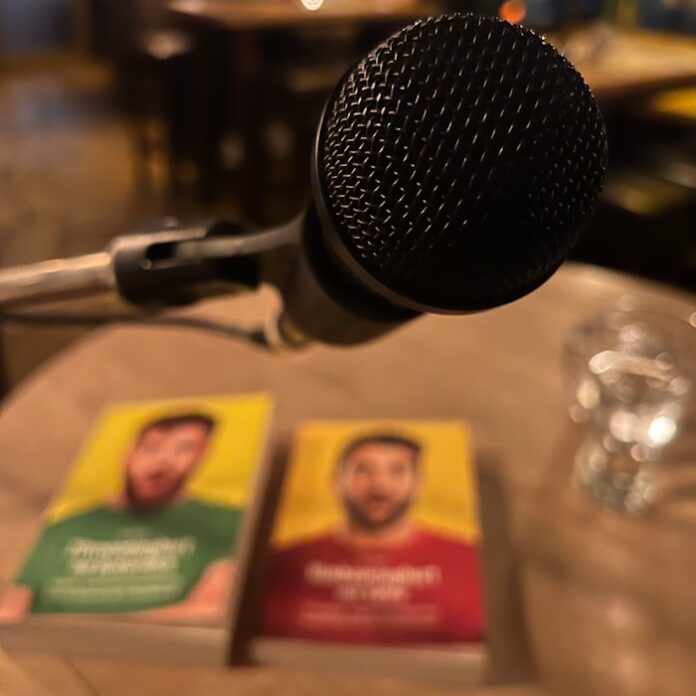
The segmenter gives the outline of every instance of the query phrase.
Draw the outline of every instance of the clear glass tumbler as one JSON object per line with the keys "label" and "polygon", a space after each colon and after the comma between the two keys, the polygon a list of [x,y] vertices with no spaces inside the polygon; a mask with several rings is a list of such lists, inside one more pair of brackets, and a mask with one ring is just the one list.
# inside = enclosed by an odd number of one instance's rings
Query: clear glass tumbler
{"label": "clear glass tumbler", "polygon": [[572,330],[566,341],[564,351],[564,377],[571,401],[570,414],[574,421],[587,423],[585,438],[575,455],[574,480],[600,503],[624,512],[640,512],[655,500],[656,466],[664,447],[676,437],[692,386],[691,365],[696,354],[696,328],[687,321],[650,311],[616,309],[604,312]]}

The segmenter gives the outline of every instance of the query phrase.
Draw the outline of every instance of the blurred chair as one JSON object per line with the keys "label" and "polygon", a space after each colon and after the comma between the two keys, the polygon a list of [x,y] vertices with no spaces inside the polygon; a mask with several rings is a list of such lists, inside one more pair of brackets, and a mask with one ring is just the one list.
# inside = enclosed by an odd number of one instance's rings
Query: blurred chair
{"label": "blurred chair", "polygon": [[[696,218],[696,139],[687,132],[672,129],[651,120],[626,138],[625,148],[631,152],[621,152],[621,137],[615,138],[618,151],[612,161],[597,213],[575,251],[575,258],[696,290],[696,240],[693,223]],[[634,123],[641,119],[634,117]]]}
{"label": "blurred chair", "polygon": [[259,54],[260,64],[256,73],[258,82],[254,107],[255,115],[250,124],[258,133],[247,132],[242,136],[258,149],[249,151],[245,174],[259,183],[248,192],[259,200],[248,199],[246,203],[255,218],[264,211],[267,217],[259,222],[271,222],[288,217],[303,205],[309,189],[310,157],[321,112],[328,95],[359,52],[359,27],[349,26],[269,32],[262,37]]}
{"label": "blurred chair", "polygon": [[[246,62],[237,52],[236,77],[238,85],[243,85],[243,102],[236,106],[230,127],[237,141],[243,156],[235,158],[234,163],[241,175],[243,204],[248,217],[256,224],[271,224],[287,218],[301,209],[309,195],[310,158],[321,113],[328,97],[343,74],[352,64],[395,30],[395,24],[384,22],[367,26],[351,24],[264,31],[258,35],[253,61]],[[235,39],[244,41],[243,37],[236,35]]]}
{"label": "blurred chair", "polygon": [[194,46],[187,35],[171,29],[155,29],[143,33],[138,39],[129,57],[126,79],[130,82],[129,89],[130,113],[134,120],[138,156],[142,159],[156,189],[164,193],[173,200],[182,195],[196,182],[197,176],[192,130],[194,126],[191,112],[194,107],[191,92],[194,77],[192,67]]}
{"label": "blurred chair", "polygon": [[611,172],[607,179],[600,209],[575,251],[576,258],[696,290],[696,240],[693,236],[692,224],[696,213],[696,202],[693,191],[675,182],[666,180],[659,170],[645,166],[641,168],[622,168]]}
{"label": "blurred chair", "polygon": [[187,213],[205,206],[215,199],[220,171],[217,151],[225,111],[224,84],[219,76],[221,61],[213,42],[209,45],[200,42],[192,32],[178,26],[167,12],[163,0],[92,0],[94,49],[115,65],[119,103],[132,120],[138,160],[144,183],[162,198],[165,206],[173,213]]}

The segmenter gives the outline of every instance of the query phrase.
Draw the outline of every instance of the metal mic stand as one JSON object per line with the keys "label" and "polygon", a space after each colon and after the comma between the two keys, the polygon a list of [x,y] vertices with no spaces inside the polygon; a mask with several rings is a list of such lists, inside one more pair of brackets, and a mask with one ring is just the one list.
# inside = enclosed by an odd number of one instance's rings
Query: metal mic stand
{"label": "metal mic stand", "polygon": [[294,221],[283,226],[259,232],[250,232],[232,223],[218,222],[188,227],[175,227],[116,237],[105,251],[75,258],[51,260],[30,265],[0,270],[0,316],[9,309],[53,301],[83,297],[112,292],[137,307],[158,308],[186,305],[206,297],[236,290],[255,290],[261,283],[263,256],[269,252],[296,246],[299,240],[299,225]]}
{"label": "metal mic stand", "polygon": [[[50,324],[56,302],[110,294],[125,301],[134,314],[127,317],[163,324],[183,324],[197,328],[214,328],[209,323],[188,319],[161,319],[163,310],[188,305],[205,298],[256,290],[261,283],[280,279],[288,272],[297,257],[301,226],[297,218],[283,226],[253,233],[237,225],[225,222],[216,222],[184,227],[171,223],[164,228],[116,237],[105,251],[74,258],[52,260],[24,266],[0,270],[0,324],[11,321]],[[276,319],[257,332],[246,332],[233,326],[220,328],[225,334],[249,339],[270,349],[281,345]],[[86,315],[74,314],[69,319],[76,324],[97,324]],[[125,317],[105,315],[98,322],[123,321]],[[51,302],[49,310],[36,314],[35,307]],[[8,389],[8,385],[0,385],[0,398]]]}

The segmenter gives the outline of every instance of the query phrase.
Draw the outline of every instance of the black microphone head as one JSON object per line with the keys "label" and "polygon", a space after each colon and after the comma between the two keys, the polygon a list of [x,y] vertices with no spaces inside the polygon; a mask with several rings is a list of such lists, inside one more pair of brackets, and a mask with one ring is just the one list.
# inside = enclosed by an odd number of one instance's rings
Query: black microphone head
{"label": "black microphone head", "polygon": [[467,312],[503,304],[530,292],[553,274],[571,249],[602,187],[607,155],[606,131],[594,97],[578,72],[554,48],[529,30],[492,18],[457,15],[419,21],[389,38],[346,74],[328,102],[317,137],[313,174],[315,199],[329,252],[366,288],[401,307],[417,311]]}

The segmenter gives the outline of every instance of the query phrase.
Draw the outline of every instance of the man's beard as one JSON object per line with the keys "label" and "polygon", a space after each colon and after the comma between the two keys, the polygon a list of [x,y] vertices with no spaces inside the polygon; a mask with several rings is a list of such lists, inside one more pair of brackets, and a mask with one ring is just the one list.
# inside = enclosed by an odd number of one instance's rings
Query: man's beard
{"label": "man's beard", "polygon": [[186,479],[182,478],[178,479],[174,485],[165,492],[153,497],[149,497],[143,498],[138,495],[137,491],[130,478],[126,480],[125,495],[128,501],[129,507],[137,511],[145,511],[165,506],[172,502],[184,485]]}
{"label": "man's beard", "polygon": [[342,501],[344,508],[351,523],[365,531],[372,532],[377,532],[382,531],[394,524],[404,517],[410,508],[412,502],[410,498],[404,499],[396,505],[386,517],[378,519],[371,518],[364,513],[361,508],[348,498],[344,497]]}

